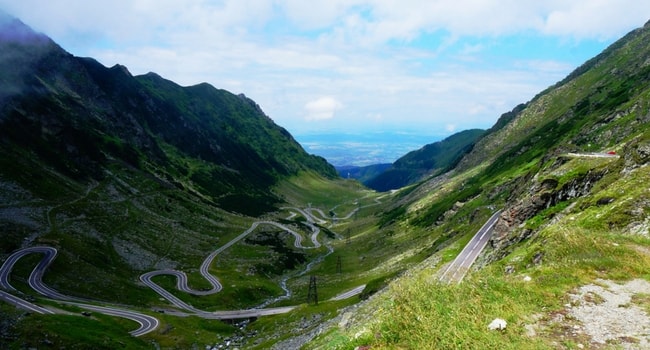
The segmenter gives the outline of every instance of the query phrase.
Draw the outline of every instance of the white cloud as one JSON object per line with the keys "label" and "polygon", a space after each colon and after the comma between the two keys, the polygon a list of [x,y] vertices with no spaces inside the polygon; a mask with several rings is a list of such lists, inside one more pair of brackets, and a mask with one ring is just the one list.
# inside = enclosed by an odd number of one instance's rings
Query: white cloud
{"label": "white cloud", "polygon": [[336,110],[342,109],[342,104],[334,98],[329,96],[325,96],[309,102],[304,107],[307,113],[304,120],[311,121],[318,121],[323,120],[332,119]]}
{"label": "white cloud", "polygon": [[572,1],[558,0],[437,0],[387,0],[349,1],[315,0],[307,2],[295,0],[283,2],[290,19],[297,23],[313,28],[327,29],[322,37],[338,42],[342,40],[357,45],[372,45],[393,40],[409,41],[421,35],[441,30],[448,32],[451,37],[466,36],[489,36],[506,35],[528,31],[578,38],[588,38],[609,39],[619,37],[630,28],[631,22],[640,25],[650,18],[650,3],[636,0],[576,0]]}
{"label": "white cloud", "polygon": [[351,8],[367,2],[368,1],[348,0],[312,0],[308,1],[300,0],[287,0],[283,1],[278,1],[278,5],[284,12],[289,20],[293,22],[303,29],[319,29],[331,27],[335,23],[340,21],[341,17],[349,14]]}
{"label": "white cloud", "polygon": [[613,1],[609,0],[586,0],[582,1],[557,1],[553,6],[546,9],[546,19],[541,29],[544,33],[577,38],[592,38],[605,39],[619,37],[631,29],[629,25],[640,26],[650,18],[650,2],[646,1],[628,0]]}
{"label": "white cloud", "polygon": [[[499,115],[560,79],[581,62],[568,62],[563,57],[519,58],[497,57],[498,64],[485,55],[502,36],[513,35],[555,36],[565,41],[578,42],[583,39],[613,40],[650,19],[650,2],[634,0],[361,0],[185,0],[122,0],[102,1],[72,0],[0,0],[0,7],[53,38],[73,54],[97,57],[104,65],[125,64],[134,75],[154,71],[185,86],[206,81],[217,87],[250,96],[278,123],[293,132],[315,127],[341,127],[342,121],[359,129],[378,127],[446,130],[449,120],[457,128],[488,127]],[[341,102],[333,96],[345,96],[345,109]],[[303,121],[321,121],[316,124]]]}
{"label": "white cloud", "polygon": [[384,119],[381,113],[368,113],[367,116],[367,120],[370,122],[380,122]]}
{"label": "white cloud", "polygon": [[303,30],[321,30],[326,38],[347,38],[349,43],[384,43],[388,40],[411,40],[422,34],[443,30],[455,37],[464,35],[477,36],[510,34],[530,30],[556,35],[564,35],[579,38],[615,38],[629,30],[631,25],[642,25],[650,16],[650,2],[634,0],[546,0],[339,0],[225,0],[221,1],[191,0],[180,2],[173,0],[119,0],[105,1],[65,0],[46,1],[38,0],[0,0],[0,7],[54,36],[87,39],[91,37],[107,38],[121,44],[135,41],[192,39],[191,44],[200,39],[206,42],[225,39],[229,35],[242,36],[262,34],[268,23],[286,20],[289,34],[299,34]]}

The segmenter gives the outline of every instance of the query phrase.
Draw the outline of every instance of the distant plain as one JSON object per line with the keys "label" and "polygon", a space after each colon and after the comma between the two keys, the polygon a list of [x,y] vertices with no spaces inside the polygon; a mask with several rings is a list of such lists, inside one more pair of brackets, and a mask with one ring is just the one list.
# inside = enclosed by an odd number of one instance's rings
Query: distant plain
{"label": "distant plain", "polygon": [[299,142],[308,153],[321,156],[334,166],[365,166],[374,164],[391,163],[407,153],[418,149],[426,145],[440,140],[447,135],[426,135],[409,132],[388,132],[352,133],[315,133],[294,135],[295,139]]}

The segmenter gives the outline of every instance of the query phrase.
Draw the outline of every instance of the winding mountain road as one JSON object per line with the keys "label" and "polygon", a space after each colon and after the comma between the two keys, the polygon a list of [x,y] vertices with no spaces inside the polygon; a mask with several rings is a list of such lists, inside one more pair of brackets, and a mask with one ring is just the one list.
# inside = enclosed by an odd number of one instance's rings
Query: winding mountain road
{"label": "winding mountain road", "polygon": [[[135,336],[143,335],[156,329],[160,322],[154,317],[144,314],[111,306],[100,306],[87,304],[88,300],[78,298],[64,295],[53,289],[45,285],[41,279],[46,269],[56,257],[57,251],[55,248],[46,246],[38,246],[21,249],[11,254],[0,268],[0,288],[12,291],[16,291],[9,281],[10,274],[16,262],[21,258],[27,255],[36,253],[45,255],[44,256],[30,274],[28,281],[29,286],[38,293],[48,298],[79,307],[112,316],[116,316],[132,320],[140,325],[140,327],[129,333]],[[48,309],[38,306],[6,292],[0,291],[0,298],[17,306],[27,310],[42,314],[53,314],[54,312]]]}
{"label": "winding mountain road", "polygon": [[380,205],[382,204],[381,199],[389,194],[385,194],[374,199],[375,203],[359,206],[351,211],[345,216],[339,218],[339,220],[345,220],[349,219],[361,209],[362,209],[374,206]]}
{"label": "winding mountain road", "polygon": [[0,290],[0,299],[1,299],[22,309],[40,314],[54,314],[54,312],[50,310],[37,305],[18,297],[4,291]]}
{"label": "winding mountain road", "polygon": [[232,311],[219,311],[211,312],[200,310],[185,302],[154,282],[152,278],[156,276],[167,275],[175,276],[177,280],[176,288],[181,291],[194,295],[204,296],[217,293],[222,290],[222,286],[217,277],[209,273],[209,269],[213,261],[219,254],[244,238],[259,227],[261,225],[272,225],[294,235],[294,247],[304,249],[317,248],[321,246],[317,239],[320,229],[312,225],[313,219],[307,212],[296,208],[290,208],[305,216],[313,231],[312,240],[314,247],[304,247],[302,244],[302,235],[284,225],[271,221],[256,221],[245,231],[224,245],[213,251],[202,263],[199,272],[212,286],[211,290],[200,291],[191,289],[188,284],[187,276],[184,272],[170,269],[153,271],[145,273],[140,276],[140,280],[161,296],[177,307],[193,313],[203,318],[216,319],[231,319],[251,317],[257,317],[291,311],[295,307],[286,307],[282,308],[238,310]]}
{"label": "winding mountain road", "polygon": [[329,300],[336,301],[343,300],[362,293],[366,286],[365,284],[360,286],[359,286],[347,291],[337,295],[334,297]]}
{"label": "winding mountain road", "polygon": [[[227,243],[213,251],[205,258],[200,267],[200,274],[212,285],[210,290],[194,290],[189,287],[186,272],[170,269],[147,272],[140,276],[140,281],[177,307],[190,312],[194,315],[208,319],[235,319],[257,317],[285,313],[293,310],[295,306],[211,312],[197,309],[177,297],[151,280],[156,276],[167,275],[175,276],[177,280],[176,289],[193,295],[204,296],[220,292],[223,288],[217,277],[209,273],[209,269],[216,257],[221,253],[247,236],[261,225],[270,225],[281,229],[294,236],[294,247],[304,249],[313,249],[321,247],[318,237],[320,230],[314,223],[324,224],[325,220],[315,217],[311,211],[315,211],[325,217],[321,209],[314,209],[284,208],[291,210],[294,217],[294,211],[304,216],[312,232],[311,239],[314,247],[306,247],[302,245],[302,235],[284,225],[271,221],[256,221],[245,231]],[[129,333],[135,336],[140,336],[155,330],[159,324],[158,319],[152,316],[114,306],[102,306],[89,304],[95,301],[64,295],[44,284],[42,279],[45,272],[57,256],[56,248],[45,246],[37,246],[20,249],[16,251],[9,256],[0,267],[0,289],[0,299],[29,311],[41,314],[55,314],[52,310],[36,305],[5,291],[17,291],[10,283],[10,275],[16,262],[21,258],[30,254],[42,254],[43,257],[32,271],[28,280],[29,286],[38,293],[49,299],[107,315],[129,319],[139,324],[139,328]],[[364,286],[360,286],[337,296],[331,300],[341,300],[361,293]]]}
{"label": "winding mountain road", "polygon": [[128,333],[134,336],[140,336],[148,333],[156,329],[159,325],[159,321],[157,318],[144,314],[133,311],[120,308],[100,306],[95,305],[70,302],[63,302],[68,304],[107,315],[129,319],[138,323],[141,327]]}
{"label": "winding mountain road", "polygon": [[492,235],[492,230],[499,217],[502,210],[497,210],[477,232],[460,253],[454,260],[453,262],[449,264],[444,272],[440,277],[440,281],[450,283],[455,282],[460,283],[478,256],[482,251]]}
{"label": "winding mountain road", "polygon": [[[198,310],[179,299],[154,282],[152,278],[156,276],[167,275],[175,276],[177,279],[177,289],[184,292],[194,295],[203,296],[215,294],[222,290],[222,285],[216,276],[210,274],[209,269],[215,259],[219,254],[244,238],[256,229],[261,225],[269,225],[277,227],[293,235],[294,237],[294,246],[297,248],[308,249],[313,247],[304,247],[302,244],[302,235],[283,225],[272,221],[257,221],[252,224],[250,228],[245,231],[224,245],[215,250],[205,258],[200,267],[199,272],[211,285],[211,289],[202,291],[191,289],[188,284],[187,276],[185,272],[170,269],[153,271],[145,273],[140,276],[141,281],[177,307],[190,311],[200,313],[204,313],[204,311]],[[316,240],[316,243],[313,248],[317,248],[321,246],[317,241],[317,236],[318,232],[314,232],[316,236],[312,235],[312,240]]]}

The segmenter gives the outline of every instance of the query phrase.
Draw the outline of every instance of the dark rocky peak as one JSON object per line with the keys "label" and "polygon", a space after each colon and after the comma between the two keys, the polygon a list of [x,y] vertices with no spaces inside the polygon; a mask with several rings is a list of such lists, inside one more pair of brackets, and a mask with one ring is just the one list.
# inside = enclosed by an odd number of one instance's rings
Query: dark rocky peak
{"label": "dark rocky peak", "polygon": [[253,100],[242,93],[241,93],[237,95],[241,100],[250,105],[258,112],[262,115],[263,115],[267,118],[270,119],[270,117],[268,117],[257,103]]}
{"label": "dark rocky peak", "polygon": [[55,66],[60,66],[58,57],[68,54],[63,50],[47,36],[36,32],[19,20],[0,11],[0,73],[0,105],[4,105],[9,97],[24,93],[27,85],[27,81],[36,75]]}
{"label": "dark rocky peak", "polygon": [[154,72],[149,72],[142,75],[135,76],[136,80],[141,81],[148,82],[152,84],[153,86],[157,86],[164,89],[172,89],[175,91],[179,91],[183,88],[179,84],[175,83],[175,82],[165,78]]}
{"label": "dark rocky peak", "polygon": [[114,66],[110,68],[110,70],[115,72],[119,72],[129,77],[133,77],[132,75],[126,66],[119,64],[115,64]]}
{"label": "dark rocky peak", "polygon": [[145,77],[153,79],[163,79],[159,74],[150,71],[142,76]]}

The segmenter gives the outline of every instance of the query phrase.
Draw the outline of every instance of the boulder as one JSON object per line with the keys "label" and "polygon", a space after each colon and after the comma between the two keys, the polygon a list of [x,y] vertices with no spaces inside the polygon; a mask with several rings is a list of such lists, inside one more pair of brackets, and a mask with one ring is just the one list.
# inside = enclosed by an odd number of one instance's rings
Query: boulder
{"label": "boulder", "polygon": [[488,326],[488,329],[491,330],[505,330],[507,326],[507,322],[504,320],[499,318],[495,318]]}

